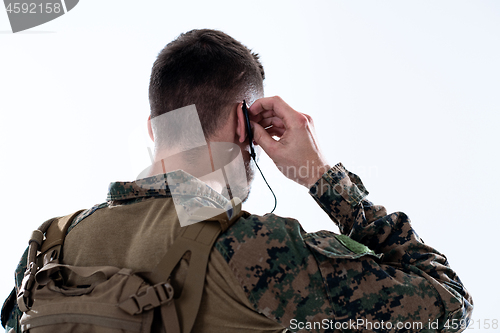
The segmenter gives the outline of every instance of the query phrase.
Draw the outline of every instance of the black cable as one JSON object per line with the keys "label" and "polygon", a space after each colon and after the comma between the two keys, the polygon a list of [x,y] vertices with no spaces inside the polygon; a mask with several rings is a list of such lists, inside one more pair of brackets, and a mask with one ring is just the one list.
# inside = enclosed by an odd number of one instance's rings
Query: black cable
{"label": "black cable", "polygon": [[262,176],[266,184],[270,190],[273,195],[275,202],[274,208],[271,212],[271,214],[273,213],[276,208],[277,204],[277,199],[272,189],[265,178],[261,170],[256,161],[256,155],[253,144],[253,133],[249,119],[248,108],[245,100],[243,100],[242,109],[245,119],[246,128],[247,136],[249,143],[250,151],[250,155]]}
{"label": "black cable", "polygon": [[253,158],[254,162],[258,169],[261,174],[261,175],[265,182],[268,187],[273,195],[275,202],[274,207],[270,213],[271,214],[273,213],[277,206],[277,199],[272,189],[268,183],[262,172],[255,159],[256,158]]}

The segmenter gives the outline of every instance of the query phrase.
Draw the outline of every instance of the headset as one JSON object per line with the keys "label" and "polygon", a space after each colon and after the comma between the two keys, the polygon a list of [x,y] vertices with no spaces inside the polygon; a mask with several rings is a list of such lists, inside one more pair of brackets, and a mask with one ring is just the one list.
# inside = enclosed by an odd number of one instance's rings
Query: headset
{"label": "headset", "polygon": [[264,176],[261,170],[256,161],[256,154],[254,149],[253,140],[253,134],[249,118],[248,109],[248,108],[244,99],[243,101],[242,108],[245,119],[246,128],[247,136],[249,143],[250,151],[250,155],[262,176],[266,184],[270,190],[273,195],[275,202],[274,207],[271,212],[271,214],[273,213],[276,208],[277,204],[277,199],[273,191]]}
{"label": "headset", "polygon": [[256,155],[255,152],[253,144],[253,133],[251,127],[250,121],[249,120],[248,109],[245,100],[243,100],[243,103],[242,108],[245,118],[246,130],[248,138],[250,149],[250,155],[254,161],[255,162]]}

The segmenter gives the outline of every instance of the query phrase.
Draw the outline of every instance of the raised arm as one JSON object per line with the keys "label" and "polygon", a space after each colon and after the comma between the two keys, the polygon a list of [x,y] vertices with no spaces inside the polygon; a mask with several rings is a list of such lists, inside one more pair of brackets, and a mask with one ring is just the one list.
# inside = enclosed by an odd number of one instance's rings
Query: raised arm
{"label": "raised arm", "polygon": [[[387,331],[403,331],[412,325],[410,331],[426,330],[430,331],[457,332],[464,330],[471,316],[472,300],[457,275],[450,267],[445,256],[422,241],[412,227],[409,218],[402,212],[387,214],[384,207],[374,205],[365,199],[368,193],[358,176],[348,172],[340,163],[330,169],[317,143],[311,118],[294,110],[278,97],[259,99],[251,107],[255,140],[288,178],[310,188],[311,195],[339,227],[341,235],[326,231],[306,234],[297,221],[272,215],[253,216],[231,228],[224,243],[219,243],[217,247],[240,278],[240,283],[257,310],[294,331],[301,330],[299,323],[322,323],[316,331],[328,331],[342,325],[361,324],[348,329],[370,331],[369,325],[383,325]],[[321,175],[310,173],[305,177],[294,177],[282,171],[312,165],[311,161],[324,167],[326,172]],[[257,257],[261,264],[249,265]],[[271,235],[272,241],[262,241]]]}

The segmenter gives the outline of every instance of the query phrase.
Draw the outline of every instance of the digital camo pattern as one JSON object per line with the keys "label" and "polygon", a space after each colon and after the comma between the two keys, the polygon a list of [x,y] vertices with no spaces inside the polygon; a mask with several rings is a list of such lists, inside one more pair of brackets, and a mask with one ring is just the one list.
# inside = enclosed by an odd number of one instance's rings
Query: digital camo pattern
{"label": "digital camo pattern", "polygon": [[235,273],[251,303],[255,306],[255,310],[285,325],[292,319],[304,321],[318,317],[325,318],[332,313],[332,307],[325,292],[324,282],[313,255],[304,242],[303,237],[304,232],[298,222],[292,219],[283,219],[271,213],[264,216],[258,216],[252,215],[246,219],[242,218],[238,221],[219,238],[215,245]]}
{"label": "digital camo pattern", "polygon": [[[391,322],[390,329],[370,329],[363,325],[345,328],[345,332],[367,331],[394,332],[398,323],[421,323],[423,332],[456,332],[464,330],[463,325],[455,330],[443,328],[447,319],[469,320],[472,312],[472,300],[456,274],[449,266],[445,256],[425,244],[414,231],[407,216],[403,213],[387,214],[383,206],[375,206],[363,198],[368,194],[358,177],[348,172],[339,164],[324,175],[311,190],[311,194],[339,227],[343,235],[325,231],[307,234],[295,220],[270,214],[241,219],[218,239],[216,246],[228,263],[257,311],[293,330],[290,322],[320,322],[324,320],[343,323],[365,320],[372,323]],[[334,325],[305,331],[337,332]]]}
{"label": "digital camo pattern", "polygon": [[[376,206],[363,198],[368,194],[359,178],[346,170],[339,164],[327,172],[311,189],[311,195],[339,227],[342,236],[326,231],[306,234],[296,220],[269,214],[242,218],[220,237],[215,245],[228,263],[256,311],[297,332],[290,324],[293,319],[299,322],[321,322],[325,320],[338,323],[359,319],[375,322],[420,322],[425,325],[438,319],[439,327],[422,327],[425,332],[439,332],[447,319],[469,320],[472,312],[472,300],[456,274],[449,266],[444,255],[424,244],[413,229],[407,216],[403,213],[387,214],[383,206]],[[206,205],[223,207],[228,204],[226,199],[202,182],[186,173],[179,171],[172,174],[182,186],[172,185],[165,187],[164,175],[145,178],[140,185],[133,182],[117,182],[110,185],[107,203],[97,205],[76,217],[72,227],[100,208],[121,204],[128,204],[157,197],[170,196],[169,190],[184,194],[187,212]],[[393,332],[398,330],[370,329],[359,325],[356,329],[346,328],[344,332],[368,331]],[[24,257],[16,271],[16,286],[20,283],[26,265]],[[19,312],[17,305],[10,318],[7,328],[16,328]],[[333,328],[318,328],[304,331],[339,332]],[[455,332],[444,328],[442,332]]]}

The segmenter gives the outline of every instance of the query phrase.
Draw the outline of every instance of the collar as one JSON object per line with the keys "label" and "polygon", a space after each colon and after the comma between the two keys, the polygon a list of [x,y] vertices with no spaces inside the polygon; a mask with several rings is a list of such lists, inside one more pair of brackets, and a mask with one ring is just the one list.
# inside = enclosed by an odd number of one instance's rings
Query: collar
{"label": "collar", "polygon": [[208,206],[227,209],[231,206],[231,202],[204,182],[182,170],[176,170],[165,174],[161,174],[139,179],[131,182],[112,182],[109,186],[107,198],[108,204],[112,205],[117,204],[117,201],[123,202],[135,199],[144,199],[154,197],[173,197],[175,204],[180,204],[190,210],[194,208],[199,208],[203,206]]}

